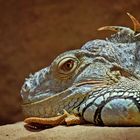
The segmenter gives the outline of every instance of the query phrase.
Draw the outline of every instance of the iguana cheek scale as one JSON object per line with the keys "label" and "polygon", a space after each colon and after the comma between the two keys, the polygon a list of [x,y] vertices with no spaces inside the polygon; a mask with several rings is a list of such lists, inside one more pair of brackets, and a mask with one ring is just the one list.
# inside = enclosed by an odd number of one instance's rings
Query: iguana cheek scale
{"label": "iguana cheek scale", "polygon": [[23,111],[26,117],[25,121],[28,125],[37,126],[54,126],[62,124],[70,125],[87,123],[87,122],[102,126],[104,125],[111,126],[136,126],[140,125],[140,24],[133,16],[128,13],[129,16],[133,22],[134,26],[134,30],[126,27],[116,26],[107,26],[99,28],[99,30],[110,30],[118,32],[109,38],[102,40],[93,40],[88,42],[80,49],[69,51],[59,55],[51,64],[50,66],[43,69],[30,76],[25,82],[21,90],[21,95],[23,99]]}

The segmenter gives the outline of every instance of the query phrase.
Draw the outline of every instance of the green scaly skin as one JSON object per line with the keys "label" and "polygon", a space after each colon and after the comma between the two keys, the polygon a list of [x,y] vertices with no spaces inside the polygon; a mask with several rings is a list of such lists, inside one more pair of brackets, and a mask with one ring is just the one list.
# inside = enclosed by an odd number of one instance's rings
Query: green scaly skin
{"label": "green scaly skin", "polygon": [[56,116],[60,113],[63,113],[64,108],[67,112],[77,114],[82,117],[87,121],[96,125],[121,126],[127,126],[140,125],[140,41],[139,37],[140,35],[139,28],[139,24],[137,20],[129,14],[135,26],[135,30],[132,30],[129,28],[117,26],[107,26],[99,29],[101,30],[106,29],[118,31],[108,39],[104,40],[93,40],[88,42],[80,49],[69,51],[59,55],[51,64],[50,66],[43,69],[30,76],[25,82],[23,86],[21,91],[21,95],[23,99],[23,111],[26,117],[30,117],[34,116],[42,118],[47,117],[52,117]]}

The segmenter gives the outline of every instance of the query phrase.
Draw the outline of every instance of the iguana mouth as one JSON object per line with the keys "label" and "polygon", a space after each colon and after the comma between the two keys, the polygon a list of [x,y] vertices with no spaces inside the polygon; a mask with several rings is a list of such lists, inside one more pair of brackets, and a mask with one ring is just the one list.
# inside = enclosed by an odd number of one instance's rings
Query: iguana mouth
{"label": "iguana mouth", "polygon": [[[57,115],[58,111],[61,114],[64,108],[61,108],[61,103],[65,102],[69,104],[71,104],[71,103],[73,99],[77,99],[76,103],[75,101],[75,106],[76,104],[78,105],[84,101],[88,96],[99,89],[101,90],[102,89],[108,86],[109,85],[105,85],[105,82],[101,80],[90,80],[88,79],[87,81],[85,80],[78,83],[72,83],[74,84],[65,90],[61,92],[38,99],[39,98],[33,98],[35,99],[29,102],[26,102],[22,105],[23,111],[26,116],[37,116],[39,110],[45,110],[45,112],[44,114],[42,111],[42,117],[49,117]],[[54,111],[54,110],[57,105],[58,108],[59,109]]]}
{"label": "iguana mouth", "polygon": [[[35,103],[36,101],[40,101],[48,98],[52,98],[59,94],[64,93],[62,92],[66,92],[73,91],[71,90],[77,88],[81,87],[85,87],[88,86],[88,87],[93,89],[94,87],[98,88],[96,87],[106,87],[106,83],[102,80],[98,80],[86,79],[88,80],[81,81],[77,83],[73,83],[72,86],[59,93],[51,93],[50,89],[48,89],[43,93],[36,93],[32,98],[29,93],[28,97],[25,97],[29,100],[24,100],[26,101],[22,104],[25,105]],[[25,98],[24,96],[23,98]]]}
{"label": "iguana mouth", "polygon": [[101,85],[103,85],[105,82],[102,80],[86,80],[75,84],[75,86],[79,87],[80,86],[87,84]]}

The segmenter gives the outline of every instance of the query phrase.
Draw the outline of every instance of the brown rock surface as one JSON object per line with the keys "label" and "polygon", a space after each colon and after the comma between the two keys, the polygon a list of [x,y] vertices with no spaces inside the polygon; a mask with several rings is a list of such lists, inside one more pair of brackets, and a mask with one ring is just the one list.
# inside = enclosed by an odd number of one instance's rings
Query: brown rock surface
{"label": "brown rock surface", "polygon": [[106,1],[100,0],[72,0],[74,1],[66,0],[0,0],[0,124],[12,123],[23,119],[23,115],[21,109],[22,100],[19,93],[25,77],[27,77],[29,73],[33,73],[38,70],[42,68],[47,66],[58,54],[67,50],[79,48],[83,44],[89,40],[97,38],[105,37],[107,35],[106,32],[99,33],[95,30],[98,28],[105,25],[126,25],[130,27],[131,23],[125,12],[129,12],[140,20],[139,10],[140,6],[139,0],[116,0],[118,1],[110,0]]}
{"label": "brown rock surface", "polygon": [[104,127],[86,126],[78,126],[80,125],[74,126],[68,126],[70,127],[63,126],[59,126],[52,128],[38,131],[36,130],[28,130],[24,127],[24,123],[22,122],[16,124],[1,126],[0,129],[0,140],[45,140],[43,139],[50,140],[92,140],[139,140],[140,136],[140,127]]}

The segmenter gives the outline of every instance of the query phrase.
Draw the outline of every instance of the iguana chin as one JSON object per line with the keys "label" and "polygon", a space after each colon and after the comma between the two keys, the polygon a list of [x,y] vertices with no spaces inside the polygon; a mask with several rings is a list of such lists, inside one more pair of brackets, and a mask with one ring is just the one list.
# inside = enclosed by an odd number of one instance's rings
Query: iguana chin
{"label": "iguana chin", "polygon": [[109,38],[102,40],[93,40],[88,42],[80,49],[68,51],[61,54],[52,62],[50,66],[43,69],[30,76],[25,82],[21,90],[21,95],[23,99],[23,111],[26,117],[25,121],[28,125],[39,126],[54,126],[62,124],[70,125],[87,123],[87,122],[102,126],[104,125],[109,126],[133,126],[140,125],[140,24],[132,15],[128,14],[133,22],[134,26],[134,30],[126,27],[116,26],[106,26],[98,29],[101,30],[112,30],[117,32]]}

